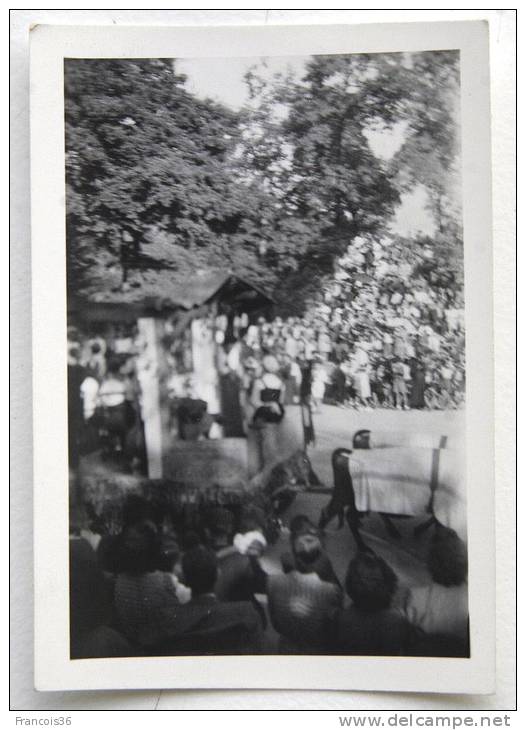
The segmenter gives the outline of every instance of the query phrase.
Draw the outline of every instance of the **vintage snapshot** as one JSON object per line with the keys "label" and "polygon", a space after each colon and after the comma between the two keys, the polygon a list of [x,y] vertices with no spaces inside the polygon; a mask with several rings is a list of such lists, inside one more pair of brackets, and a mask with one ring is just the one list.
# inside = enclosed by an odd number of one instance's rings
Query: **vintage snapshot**
{"label": "vintage snapshot", "polygon": [[[299,686],[300,659],[322,676],[328,668],[344,675],[332,687],[441,690],[438,667],[448,667],[450,685],[472,671],[474,692],[491,686],[492,629],[480,634],[480,590],[494,591],[482,578],[492,560],[491,466],[473,494],[473,417],[491,445],[491,391],[482,394],[469,366],[467,344],[479,347],[479,378],[492,347],[483,320],[470,328],[485,305],[468,299],[490,280],[488,227],[475,242],[474,202],[485,201],[486,187],[467,201],[466,173],[472,176],[471,157],[487,160],[488,149],[467,149],[462,84],[472,83],[459,42],[434,44],[430,26],[428,36],[410,32],[397,48],[354,43],[345,51],[302,42],[263,34],[251,53],[230,43],[227,56],[218,52],[219,29],[212,55],[160,42],[158,53],[122,47],[114,54],[81,36],[56,61],[62,93],[62,158],[56,161],[56,180],[62,179],[62,271],[54,271],[64,298],[56,339],[61,343],[64,402],[62,514],[67,514],[60,565],[66,566],[62,661],[67,668],[63,686],[225,686],[224,667],[237,663],[240,680],[226,686]],[[160,667],[147,682],[138,668],[144,660]],[[373,677],[377,659],[390,674],[357,680],[360,670]],[[91,668],[114,679],[81,679]],[[208,679],[195,680],[204,665]]]}

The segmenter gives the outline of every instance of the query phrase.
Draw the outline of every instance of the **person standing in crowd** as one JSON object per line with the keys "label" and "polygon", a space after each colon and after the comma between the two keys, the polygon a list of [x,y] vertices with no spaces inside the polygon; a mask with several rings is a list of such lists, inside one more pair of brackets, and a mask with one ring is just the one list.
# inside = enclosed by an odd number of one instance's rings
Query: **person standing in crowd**
{"label": "person standing in crowd", "polygon": [[334,344],[333,349],[333,358],[336,363],[341,363],[345,358],[347,354],[348,350],[347,344],[344,341],[341,336],[338,336]]}
{"label": "person standing in crowd", "polygon": [[391,359],[393,356],[393,339],[389,331],[385,331],[383,337],[383,357],[386,359]]}
{"label": "person standing in crowd", "polygon": [[328,381],[326,364],[319,360],[314,363],[312,370],[312,381],[311,392],[312,412],[315,413],[319,412],[325,396]]}
{"label": "person standing in crowd", "polygon": [[404,362],[399,358],[394,361],[392,366],[393,382],[393,390],[394,404],[395,408],[405,410],[408,406],[406,378],[406,368]]}
{"label": "person standing in crowd", "polygon": [[98,395],[98,408],[100,415],[101,425],[106,435],[105,451],[107,455],[114,453],[124,453],[126,444],[126,437],[129,426],[129,412],[126,400],[126,383],[120,373],[119,362],[110,360],[107,373],[101,384]]}
{"label": "person standing in crowd", "polygon": [[284,406],[297,402],[298,390],[299,385],[298,381],[297,372],[298,367],[296,361],[292,359],[286,352],[281,359],[281,368],[280,373],[285,386],[284,399]]}
{"label": "person standing in crowd", "polygon": [[342,405],[344,403],[346,396],[346,377],[344,372],[342,369],[340,359],[334,365],[331,376],[331,400],[338,405]]}
{"label": "person standing in crowd", "polygon": [[87,366],[92,372],[99,382],[100,382],[106,373],[106,358],[99,339],[89,342],[89,348]]}
{"label": "person standing in crowd", "polygon": [[330,334],[327,327],[323,327],[320,331],[318,337],[318,350],[320,354],[323,359],[328,359],[332,351],[332,342]]}
{"label": "person standing in crowd", "polygon": [[370,403],[371,393],[369,374],[370,365],[368,353],[360,344],[356,348],[353,360],[353,384],[356,396],[357,403],[363,407],[368,407]]}
{"label": "person standing in crowd", "polygon": [[254,383],[251,400],[254,411],[252,422],[252,427],[259,431],[259,448],[260,470],[279,460],[280,450],[279,438],[280,434],[280,426],[285,414],[284,404],[285,386],[279,375],[280,367],[276,357],[270,354],[264,356],[262,362],[263,373]]}
{"label": "person standing in crowd", "polygon": [[404,360],[407,356],[407,343],[406,334],[402,328],[399,328],[395,334],[393,346],[393,354],[395,359],[399,359]]}
{"label": "person standing in crowd", "polygon": [[77,344],[73,343],[68,345],[67,375],[68,373],[68,441],[69,463],[70,468],[74,469],[78,466],[80,455],[80,447],[83,427],[84,425],[84,408],[82,398],[81,387],[86,375],[85,369],[80,363],[80,349]]}
{"label": "person standing in crowd", "polygon": [[83,427],[82,446],[83,451],[88,452],[98,448],[98,426],[96,414],[96,410],[98,402],[99,382],[92,371],[86,369],[86,376],[82,382],[80,388],[83,406],[83,415],[84,423]]}
{"label": "person standing in crowd", "polygon": [[442,405],[443,408],[448,408],[450,405],[452,393],[452,383],[454,372],[449,357],[445,357],[442,362],[440,369],[440,385]]}
{"label": "person standing in crowd", "polygon": [[412,358],[410,367],[411,371],[411,383],[410,406],[414,409],[421,409],[425,407],[425,398],[426,372],[422,361],[418,357]]}

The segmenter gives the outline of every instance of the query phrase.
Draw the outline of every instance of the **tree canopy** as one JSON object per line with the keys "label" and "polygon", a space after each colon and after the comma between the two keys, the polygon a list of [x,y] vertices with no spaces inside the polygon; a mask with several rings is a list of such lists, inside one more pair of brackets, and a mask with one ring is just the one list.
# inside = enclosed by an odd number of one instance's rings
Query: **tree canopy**
{"label": "tree canopy", "polygon": [[170,61],[129,61],[84,60],[66,62],[66,165],[68,244],[70,251],[70,279],[75,285],[91,275],[98,265],[120,265],[124,284],[133,268],[148,267],[148,243],[159,238],[174,248],[170,259],[182,267],[200,262],[224,265],[243,248],[251,247],[250,228],[257,224],[259,200],[253,189],[235,182],[230,164],[238,133],[236,115],[225,107],[209,102],[201,102],[184,89],[184,77],[176,74]]}
{"label": "tree canopy", "polygon": [[[403,193],[420,183],[429,191],[429,203],[443,241],[459,243],[461,215],[455,203],[454,187],[458,166],[456,103],[458,98],[458,59],[454,52],[435,54],[384,54],[312,57],[301,78],[284,75],[269,79],[255,67],[246,76],[251,101],[240,112],[190,94],[171,60],[66,60],[65,87],[68,283],[72,290],[101,286],[125,287],[136,284],[142,270],[166,265],[189,271],[201,266],[229,266],[236,274],[256,281],[289,305],[301,306],[302,297],[332,270],[335,258],[358,236],[381,234],[388,226]],[[370,130],[391,128],[404,122],[407,133],[397,153],[388,161],[375,153],[368,136]],[[151,255],[161,247],[164,261]]]}

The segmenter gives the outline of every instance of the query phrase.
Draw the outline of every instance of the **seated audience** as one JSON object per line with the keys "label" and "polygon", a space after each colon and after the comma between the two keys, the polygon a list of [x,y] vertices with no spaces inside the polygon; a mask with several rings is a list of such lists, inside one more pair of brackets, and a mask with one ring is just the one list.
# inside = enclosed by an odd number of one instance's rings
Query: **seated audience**
{"label": "seated audience", "polygon": [[[123,570],[120,564],[121,557],[126,554],[122,550],[121,544],[126,535],[127,528],[149,521],[154,522],[155,514],[153,507],[144,497],[136,494],[131,494],[125,500],[122,509],[121,517],[122,525],[122,530],[119,534],[102,534],[97,547],[97,554],[99,562],[103,571],[108,574],[117,574]],[[94,523],[95,532],[99,529],[104,533],[104,528]]]}
{"label": "seated audience", "polygon": [[215,587],[218,576],[218,564],[216,554],[203,546],[196,546],[185,553],[182,560],[182,568],[184,583],[192,590],[192,599],[184,605],[164,610],[160,625],[164,640],[159,642],[159,653],[168,654],[249,654],[258,653],[261,645],[262,633],[261,619],[252,604],[246,601],[226,602],[219,600],[215,592]]}
{"label": "seated audience", "polygon": [[130,644],[112,625],[112,606],[111,585],[106,582],[98,564],[96,555],[88,541],[82,538],[72,537],[69,544],[70,564],[70,648],[71,658],[87,658],[125,656],[130,653]]}
{"label": "seated audience", "polygon": [[[299,514],[292,519],[290,525],[290,540],[291,548],[297,537],[304,535],[310,535],[322,544],[319,530],[309,518],[304,515]],[[318,556],[311,567],[317,573],[321,580],[334,584],[341,588],[340,582],[337,577],[331,562],[325,551],[321,549]],[[290,552],[282,553],[281,560],[282,570],[287,573],[294,570],[296,561],[301,561],[301,557],[296,557]]]}
{"label": "seated audience", "polygon": [[468,602],[467,577],[467,549],[465,544],[453,530],[438,526],[431,544],[427,561],[428,568],[433,582],[429,585],[415,587],[409,590],[406,605],[406,615],[411,622],[425,633],[427,637],[422,646],[423,650],[437,656],[469,656]]}
{"label": "seated audience", "polygon": [[261,531],[254,529],[236,534],[231,546],[217,552],[219,573],[215,588],[215,592],[219,601],[247,601],[252,603],[260,615],[264,626],[266,626],[266,619],[264,609],[257,600],[255,594],[265,594],[267,589],[267,575],[261,566],[259,560],[267,546],[267,542]]}
{"label": "seated audience", "polygon": [[162,558],[160,539],[154,524],[147,521],[125,528],[120,545],[119,567],[120,571],[115,581],[114,602],[119,627],[130,640],[140,646],[154,645],[160,638],[159,631],[159,622],[161,613],[166,610],[175,611],[183,600],[188,600],[188,593],[173,573],[159,570]]}
{"label": "seated audience", "polygon": [[342,597],[340,588],[333,583],[321,579],[316,570],[316,565],[322,554],[322,545],[318,535],[303,532],[294,538],[292,545],[294,564],[293,568],[289,573],[268,576],[267,586],[269,611],[272,623],[277,632],[281,634],[280,645],[280,653],[322,653],[326,647],[329,616],[341,605]]}
{"label": "seated audience", "polygon": [[397,578],[394,572],[384,560],[372,553],[363,551],[358,553],[356,557],[350,562],[345,581],[345,587],[347,594],[352,601],[351,605],[335,613],[332,628],[332,647],[335,653],[349,655],[374,655],[387,656],[405,653],[412,639],[412,628],[402,612],[392,608],[391,604],[397,585]]}

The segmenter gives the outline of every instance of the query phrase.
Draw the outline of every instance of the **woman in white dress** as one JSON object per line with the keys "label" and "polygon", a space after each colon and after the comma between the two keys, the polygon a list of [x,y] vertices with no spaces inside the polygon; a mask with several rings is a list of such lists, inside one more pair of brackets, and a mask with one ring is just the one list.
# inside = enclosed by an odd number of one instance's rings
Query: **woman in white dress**
{"label": "woman in white dress", "polygon": [[364,406],[368,406],[372,395],[370,384],[370,366],[369,357],[366,351],[362,348],[358,348],[355,353],[353,366],[353,384],[358,403]]}

